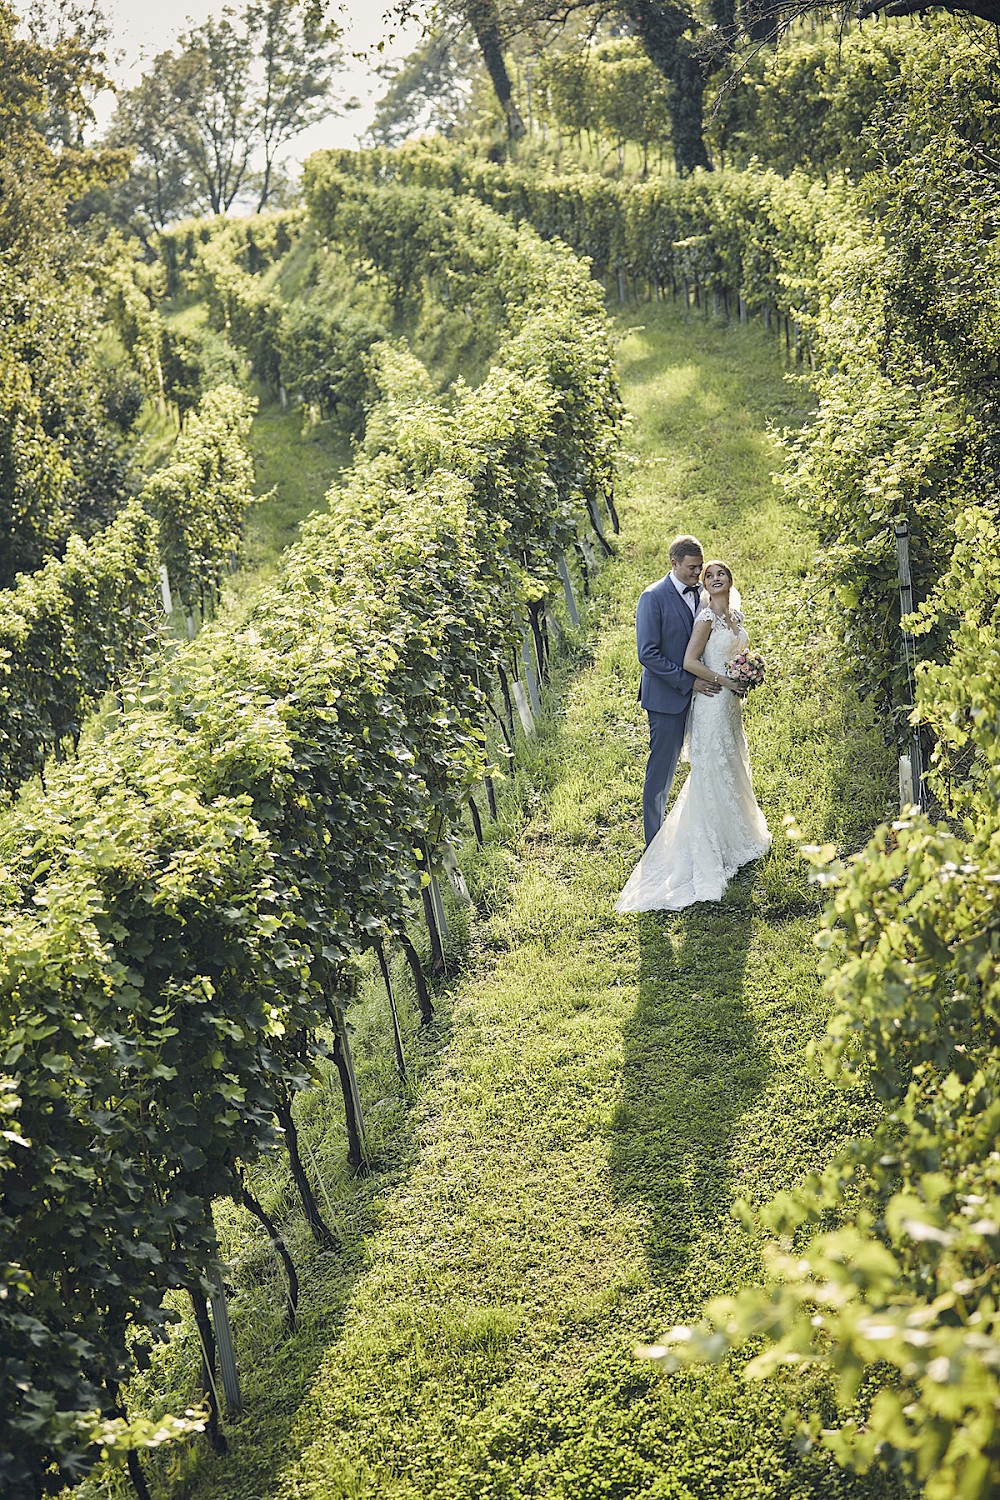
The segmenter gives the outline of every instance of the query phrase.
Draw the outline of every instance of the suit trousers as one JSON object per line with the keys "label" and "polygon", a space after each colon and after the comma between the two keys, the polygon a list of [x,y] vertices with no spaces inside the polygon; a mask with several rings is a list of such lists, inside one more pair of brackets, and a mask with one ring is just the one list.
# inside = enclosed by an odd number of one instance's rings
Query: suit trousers
{"label": "suit trousers", "polygon": [[662,824],[666,803],[681,752],[688,707],[676,714],[647,711],[650,735],[650,751],[646,769],[643,796],[643,818],[645,845],[649,846]]}

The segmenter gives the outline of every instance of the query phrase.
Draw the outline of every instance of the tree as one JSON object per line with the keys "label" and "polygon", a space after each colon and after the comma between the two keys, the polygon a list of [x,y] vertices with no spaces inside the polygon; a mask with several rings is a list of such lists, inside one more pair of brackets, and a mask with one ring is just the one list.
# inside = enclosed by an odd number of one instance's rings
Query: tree
{"label": "tree", "polygon": [[255,146],[252,93],[253,50],[250,36],[239,30],[232,12],[224,9],[221,19],[210,17],[182,40],[183,49],[178,55],[166,54],[167,86],[172,85],[177,108],[173,116],[178,151],[186,161],[203,206],[216,215],[228,211],[243,185]]}
{"label": "tree", "polygon": [[90,100],[106,82],[100,59],[74,34],[49,42],[19,33],[16,13],[0,0],[0,326],[3,330],[0,414],[0,521],[4,538],[0,586],[8,585],[18,571],[34,569],[63,547],[71,530],[95,530],[107,522],[130,487],[127,450],[122,427],[108,417],[106,382],[95,349],[99,314],[95,294],[103,270],[94,246],[68,223],[74,203],[121,166],[120,153],[88,151],[80,142],[80,124],[90,117]]}
{"label": "tree", "polygon": [[[948,14],[969,15],[986,21],[995,26],[1000,26],[1000,0],[887,0],[860,0],[855,10],[843,5],[842,12],[844,21],[869,19],[881,13],[891,17],[921,15],[929,11],[942,11]],[[782,19],[789,15],[799,15],[830,8],[817,3],[808,3],[781,11]]]}
{"label": "tree", "polygon": [[329,112],[329,86],[335,69],[343,60],[336,44],[337,28],[323,23],[298,10],[293,0],[260,0],[247,8],[246,17],[262,42],[260,55],[263,65],[263,77],[259,99],[259,141],[264,161],[258,193],[257,211],[263,208],[272,192],[276,159],[282,148],[295,136]]}
{"label": "tree", "polygon": [[[703,139],[703,97],[708,67],[719,49],[723,33],[716,24],[710,28],[699,14],[681,0],[506,0],[502,12],[496,0],[454,0],[438,6],[436,13],[455,26],[471,28],[479,44],[513,140],[525,130],[510,96],[510,81],[503,63],[503,50],[517,36],[543,37],[565,26],[571,18],[586,14],[594,22],[615,18],[634,33],[649,58],[670,84],[671,133],[678,171],[684,173],[711,165]],[[409,19],[420,9],[419,0],[399,0],[393,14]],[[716,4],[731,5],[736,0],[715,0]]]}
{"label": "tree", "polygon": [[[453,0],[450,4],[434,7],[433,17],[436,28],[435,33],[446,47],[464,33],[473,37],[491,82],[510,140],[518,139],[527,132],[513,97],[512,85],[505,58],[506,35],[504,22],[496,0]],[[400,0],[392,13],[402,20],[411,19],[423,8],[419,0]]]}
{"label": "tree", "polygon": [[[517,36],[533,36],[542,44],[571,20],[587,17],[593,26],[611,19],[626,25],[669,84],[671,135],[677,170],[683,174],[712,164],[705,142],[704,95],[709,76],[740,41],[759,43],[774,40],[795,19],[815,11],[829,12],[831,7],[814,0],[656,0],[487,0],[491,28],[500,56]],[[1000,0],[937,0],[860,0],[856,11],[843,2],[831,8],[841,14],[844,23],[877,14],[908,15],[935,9],[978,16],[1000,27]],[[433,13],[452,25],[471,25],[471,0],[441,0]],[[426,12],[425,0],[396,0],[392,14],[401,20]],[[501,79],[496,92],[505,111],[504,92],[510,86]]]}
{"label": "tree", "polygon": [[39,130],[51,145],[67,147],[82,147],[84,129],[93,119],[87,94],[96,93],[107,81],[101,74],[106,61],[105,50],[111,31],[100,0],[30,0],[24,15],[24,23],[32,42],[53,58],[60,57],[72,67],[60,83],[56,82],[50,69],[46,80],[47,108],[39,119]]}
{"label": "tree", "polygon": [[500,16],[495,0],[462,0],[462,9],[465,21],[474,34],[506,122],[508,137],[513,140],[525,134],[525,126],[512,96],[511,85],[505,62]]}
{"label": "tree", "polygon": [[108,84],[101,57],[92,55],[76,38],[62,39],[54,47],[18,34],[18,17],[6,0],[0,0],[0,255],[37,246],[58,232],[66,206],[95,185],[122,171],[123,161],[118,153],[86,150],[81,141],[81,122],[92,119],[91,99]]}
{"label": "tree", "polygon": [[160,53],[139,85],[121,97],[108,139],[134,147],[133,178],[123,195],[125,208],[130,196],[156,228],[188,212],[226,213],[239,197],[250,197],[258,212],[268,203],[276,188],[276,167],[281,151],[294,137],[329,111],[332,77],[341,60],[335,25],[318,20],[292,0],[250,0],[240,14],[229,7],[181,36],[178,50]]}
{"label": "tree", "polygon": [[388,88],[378,103],[368,135],[376,144],[391,147],[422,131],[431,130],[447,136],[453,134],[466,112],[472,91],[472,78],[477,56],[468,39],[461,36],[453,38],[439,33],[426,37],[397,70],[391,73]]}
{"label": "tree", "polygon": [[710,168],[711,164],[704,140],[704,92],[708,67],[713,50],[699,34],[699,20],[688,6],[673,0],[625,0],[622,10],[650,60],[660,71],[670,86],[668,103],[673,149],[678,173],[687,174],[699,167]]}
{"label": "tree", "polygon": [[196,195],[189,159],[177,151],[177,140],[172,120],[175,103],[169,54],[160,54],[137,86],[120,95],[107,139],[110,144],[130,149],[134,155],[128,177],[117,189],[110,201],[110,217],[126,225],[147,244],[151,231],[158,231],[186,213]]}

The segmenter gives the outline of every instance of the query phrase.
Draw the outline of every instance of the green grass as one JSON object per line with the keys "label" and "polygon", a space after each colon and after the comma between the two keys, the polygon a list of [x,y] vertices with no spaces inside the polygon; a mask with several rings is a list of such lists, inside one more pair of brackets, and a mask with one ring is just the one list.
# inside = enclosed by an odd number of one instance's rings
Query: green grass
{"label": "green grass", "polygon": [[[256,493],[262,498],[248,513],[241,570],[230,584],[229,593],[251,589],[272,571],[283,549],[296,539],[301,521],[314,511],[325,507],[326,493],[352,459],[350,441],[337,425],[331,422],[307,423],[299,407],[283,407],[258,387],[255,392],[260,403],[250,439],[256,470]],[[188,300],[169,305],[164,316],[171,327],[182,332],[207,331],[208,308],[202,300]],[[176,435],[176,424],[151,412],[147,413],[151,451],[164,441],[161,430],[168,426],[171,445]],[[298,275],[303,252],[300,246],[289,255],[289,276]]]}
{"label": "green grass", "polygon": [[256,466],[257,492],[264,498],[248,512],[243,569],[258,574],[270,573],[284,548],[297,538],[300,522],[313,511],[324,509],[327,491],[352,460],[350,441],[333,423],[305,424],[301,411],[282,408],[278,403],[262,404],[252,427],[251,444]]}
{"label": "green grass", "polygon": [[[462,851],[477,910],[468,922],[452,907],[463,956],[423,1032],[403,1006],[410,1080],[402,1087],[392,1067],[384,999],[372,984],[354,1014],[356,1054],[372,1139],[373,1171],[356,1179],[343,1169],[344,1133],[333,1088],[317,1087],[300,1105],[339,1251],[324,1255],[308,1243],[278,1164],[257,1174],[257,1190],[284,1219],[303,1274],[302,1318],[295,1336],[281,1328],[281,1286],[262,1235],[235,1209],[220,1210],[220,1232],[233,1264],[233,1307],[246,1402],[223,1460],[196,1442],[149,1462],[154,1493],[172,1500],[513,1500],[648,1496],[663,1500],[832,1500],[895,1495],[886,1479],[843,1476],[822,1453],[800,1453],[782,1431],[785,1390],[744,1384],[735,1368],[662,1376],[633,1352],[674,1322],[695,1317],[706,1297],[753,1280],[759,1248],[730,1214],[736,1198],[760,1204],[865,1126],[869,1105],[810,1076],[804,1052],[827,1018],[810,940],[819,906],[782,823],[792,813],[807,836],[854,848],[889,810],[893,767],[865,708],[854,699],[807,591],[814,540],[803,518],[776,495],[769,475],[779,461],[771,428],[801,420],[802,390],[783,379],[774,347],[754,330],[723,330],[653,306],[622,315],[620,352],[636,459],[617,558],[599,576],[575,650],[560,662],[550,690],[551,714],[504,784],[500,823],[489,826],[486,849]],[[618,919],[611,904],[639,852],[645,729],[635,700],[634,601],[642,585],[666,571],[669,538],[688,528],[734,566],[752,639],[773,664],[768,684],[749,699],[747,719],[758,793],[776,837],[772,854],[737,878],[719,905]],[[195,1344],[189,1325],[155,1360],[131,1399],[165,1407],[196,1394]],[[90,1493],[124,1493],[115,1477]]]}
{"label": "green grass", "polygon": [[[250,445],[256,466],[255,492],[259,499],[246,514],[242,555],[236,571],[224,577],[217,615],[222,620],[243,616],[256,593],[272,577],[283,550],[297,539],[301,522],[314,512],[326,509],[326,494],[352,459],[351,441],[332,423],[305,424],[301,411],[262,400],[251,430]],[[149,418],[149,456],[153,456],[153,438],[159,433],[159,457],[166,460],[176,438],[176,427],[169,418]],[[187,638],[186,619],[180,606],[176,604],[167,624],[170,636],[179,642]]]}

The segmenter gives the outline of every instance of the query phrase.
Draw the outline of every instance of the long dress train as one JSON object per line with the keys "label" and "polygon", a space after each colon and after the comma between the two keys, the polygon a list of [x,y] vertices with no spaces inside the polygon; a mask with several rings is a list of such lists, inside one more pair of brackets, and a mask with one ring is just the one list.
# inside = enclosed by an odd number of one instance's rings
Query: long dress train
{"label": "long dress train", "polygon": [[[694,694],[688,720],[688,755],[691,771],[670,813],[630,877],[615,906],[617,912],[684,908],[698,901],[719,901],[733,875],[745,864],[767,852],[772,842],[767,823],[754,795],[748,747],[743,727],[741,699],[726,688],[716,695]],[[712,620],[712,629],[702,659],[711,670],[722,674],[728,661],[749,645],[738,611],[731,611],[737,630],[733,631],[707,607],[696,618]]]}

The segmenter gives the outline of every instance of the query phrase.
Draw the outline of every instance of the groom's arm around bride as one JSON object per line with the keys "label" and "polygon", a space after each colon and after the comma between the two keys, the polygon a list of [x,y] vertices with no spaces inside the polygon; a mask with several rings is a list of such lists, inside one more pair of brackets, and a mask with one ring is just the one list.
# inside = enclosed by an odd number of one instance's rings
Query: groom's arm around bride
{"label": "groom's arm around bride", "polygon": [[643,795],[644,842],[648,846],[661,826],[666,803],[680,754],[692,691],[718,691],[710,683],[702,683],[682,667],[700,600],[699,582],[704,560],[701,544],[692,536],[676,537],[670,548],[671,572],[643,592],[638,602],[636,616],[637,651],[642,670],[638,697],[649,718],[650,744]]}

